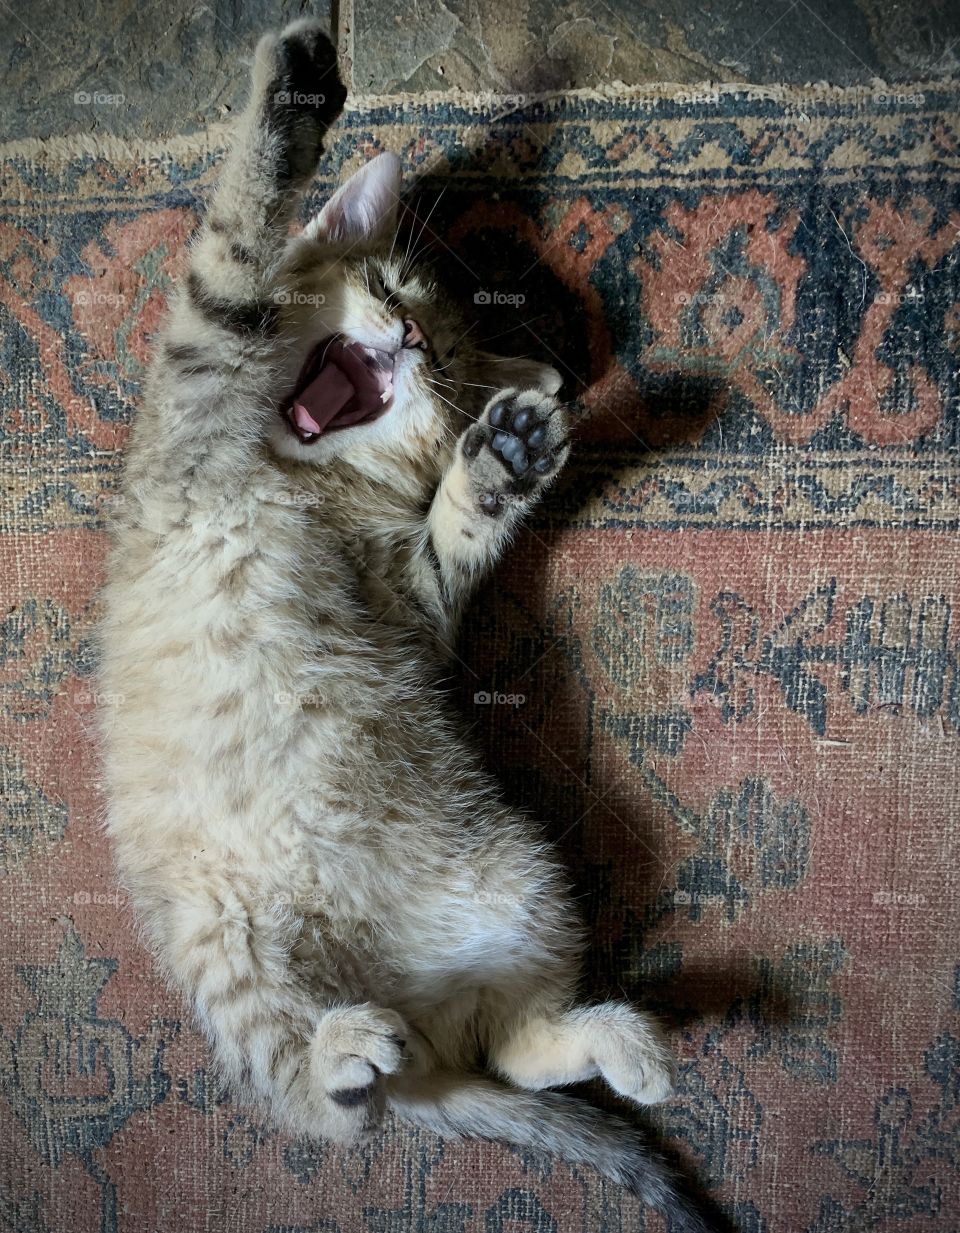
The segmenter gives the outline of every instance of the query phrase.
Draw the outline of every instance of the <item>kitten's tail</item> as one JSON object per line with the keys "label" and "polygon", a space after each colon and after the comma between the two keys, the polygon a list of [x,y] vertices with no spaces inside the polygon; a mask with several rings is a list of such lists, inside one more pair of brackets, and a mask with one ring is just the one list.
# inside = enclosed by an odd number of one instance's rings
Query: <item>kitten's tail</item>
{"label": "kitten's tail", "polygon": [[388,1105],[400,1119],[428,1129],[444,1137],[480,1137],[533,1148],[572,1163],[587,1163],[638,1196],[645,1204],[667,1215],[674,1233],[711,1233],[711,1228],[689,1200],[681,1194],[669,1165],[643,1142],[635,1130],[619,1118],[602,1113],[585,1102],[557,1092],[514,1089],[487,1078],[437,1070],[426,1075],[393,1078],[388,1087]]}

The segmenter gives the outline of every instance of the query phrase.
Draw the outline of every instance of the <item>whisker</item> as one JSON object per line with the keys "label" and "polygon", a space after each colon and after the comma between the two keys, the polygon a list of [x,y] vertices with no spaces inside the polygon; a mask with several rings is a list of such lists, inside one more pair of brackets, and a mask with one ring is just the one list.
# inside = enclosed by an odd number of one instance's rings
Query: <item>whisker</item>
{"label": "whisker", "polygon": [[420,231],[417,238],[418,245],[427,226],[446,190],[447,186],[444,185],[437,197],[421,227]]}
{"label": "whisker", "polygon": [[421,246],[418,239],[418,245],[414,250],[411,256],[411,261],[414,262],[423,260],[434,246],[440,242],[439,236],[435,236],[425,244]]}
{"label": "whisker", "polygon": [[392,260],[399,233],[400,221],[400,213],[398,210],[397,221],[394,231],[393,242],[392,240],[391,248],[387,259],[388,263]]}
{"label": "whisker", "polygon": [[[471,331],[477,327],[476,321],[469,324],[451,345],[451,350],[457,346]],[[437,367],[436,371],[444,371],[448,369],[454,361],[454,357],[452,357],[443,365]]]}
{"label": "whisker", "polygon": [[[526,327],[535,322],[542,320],[548,314],[544,313],[533,318],[529,319],[496,334],[477,340],[479,344],[490,342],[502,337],[510,333]],[[512,359],[518,357],[508,357]]]}
{"label": "whisker", "polygon": [[463,408],[457,406],[443,395],[434,387],[433,394],[445,403],[458,413],[464,416],[474,422],[479,423],[478,417],[472,415]]}
{"label": "whisker", "polygon": [[[405,255],[404,259],[404,263],[401,268],[405,273],[408,261],[410,260],[410,251],[413,240],[413,226],[411,225],[410,231],[408,237]],[[415,220],[417,216],[414,208],[408,207],[407,208]],[[422,195],[418,200],[422,200]]]}
{"label": "whisker", "polygon": [[[408,269],[425,255],[433,245],[439,242],[439,237],[435,236],[425,245],[421,247],[421,240],[435,211],[447,189],[446,184],[440,191],[422,223],[414,238],[414,228],[412,224],[408,239],[404,262],[401,268],[402,274],[406,276]],[[415,224],[419,219],[416,209],[409,209]],[[418,199],[418,206],[423,199],[422,194]]]}

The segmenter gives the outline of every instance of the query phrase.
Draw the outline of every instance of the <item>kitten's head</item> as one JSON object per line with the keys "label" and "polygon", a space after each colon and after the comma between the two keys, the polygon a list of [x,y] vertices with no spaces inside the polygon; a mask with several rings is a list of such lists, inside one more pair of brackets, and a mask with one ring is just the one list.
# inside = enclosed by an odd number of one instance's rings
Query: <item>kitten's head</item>
{"label": "kitten's head", "polygon": [[424,264],[409,255],[397,235],[400,183],[400,162],[393,154],[382,154],[365,165],[342,186],[305,230],[293,267],[298,289],[290,294],[294,313],[312,346],[294,396],[284,399],[282,419],[270,435],[274,448],[285,457],[320,463],[344,452],[369,456],[402,453],[418,458],[460,433],[500,388],[540,388],[555,394],[562,381],[554,369],[536,361],[498,357],[478,349],[470,340],[470,328]]}

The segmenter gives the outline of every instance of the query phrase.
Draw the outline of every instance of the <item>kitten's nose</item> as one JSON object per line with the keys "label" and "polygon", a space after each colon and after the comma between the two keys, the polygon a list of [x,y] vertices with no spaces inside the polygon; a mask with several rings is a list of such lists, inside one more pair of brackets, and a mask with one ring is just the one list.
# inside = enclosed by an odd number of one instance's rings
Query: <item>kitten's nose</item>
{"label": "kitten's nose", "polygon": [[404,348],[411,349],[418,348],[422,350],[427,350],[427,340],[421,328],[417,322],[410,318],[404,319],[404,335],[402,345]]}

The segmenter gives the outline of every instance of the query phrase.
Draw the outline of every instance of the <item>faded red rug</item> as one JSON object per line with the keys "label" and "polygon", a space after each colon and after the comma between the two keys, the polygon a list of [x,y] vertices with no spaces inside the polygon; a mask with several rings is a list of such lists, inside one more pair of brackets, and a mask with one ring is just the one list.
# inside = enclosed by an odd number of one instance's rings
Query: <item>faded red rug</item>
{"label": "faded red rug", "polygon": [[[960,461],[960,96],[943,86],[868,90],[662,91],[503,104],[386,100],[347,113],[317,193],[381,146],[398,150],[419,186],[410,204],[420,219],[445,185],[423,238],[495,347],[553,357],[584,414],[570,472],[479,600],[462,644],[458,698],[511,799],[545,819],[571,865],[593,937],[590,990],[635,996],[665,1016],[682,1059],[680,1094],[647,1123],[742,1233],[954,1233],[960,1225]],[[197,1233],[208,1229],[264,1233],[605,1233],[663,1227],[596,1175],[490,1144],[452,1144],[396,1130],[355,1154],[279,1136],[212,1082],[202,1042],[140,948],[99,827],[91,637],[104,549],[103,527],[152,331],[221,152],[217,133],[148,146],[73,141],[5,147],[0,208],[0,671],[3,894],[0,900],[0,1224],[19,1233]]]}

